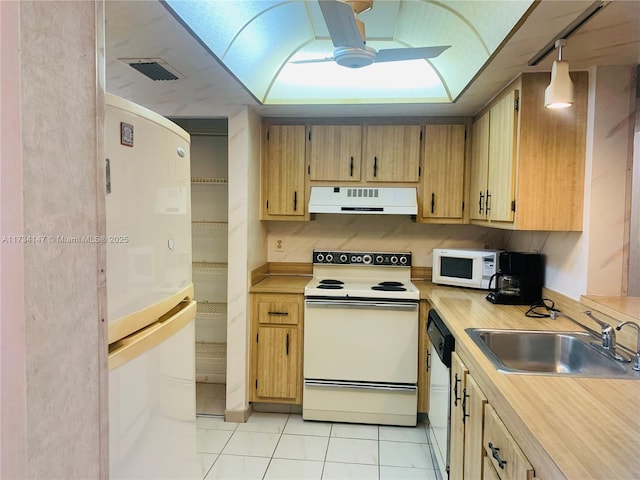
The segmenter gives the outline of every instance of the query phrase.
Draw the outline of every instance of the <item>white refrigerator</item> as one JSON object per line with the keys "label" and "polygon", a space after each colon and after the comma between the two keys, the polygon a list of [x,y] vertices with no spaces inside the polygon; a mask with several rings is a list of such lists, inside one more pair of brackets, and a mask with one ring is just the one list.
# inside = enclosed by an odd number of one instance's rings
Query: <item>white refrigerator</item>
{"label": "white refrigerator", "polygon": [[196,303],[193,299],[191,237],[190,178],[190,137],[184,130],[158,114],[121,98],[107,94],[105,131],[107,160],[106,204],[107,232],[106,241],[109,357],[109,462],[110,478],[188,479],[201,477],[196,445],[195,362],[195,323]]}

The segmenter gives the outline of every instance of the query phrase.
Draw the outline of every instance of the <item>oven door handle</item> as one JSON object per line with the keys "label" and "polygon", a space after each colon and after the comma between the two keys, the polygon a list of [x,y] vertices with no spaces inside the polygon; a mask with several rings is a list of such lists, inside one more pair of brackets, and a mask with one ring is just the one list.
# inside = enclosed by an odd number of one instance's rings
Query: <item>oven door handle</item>
{"label": "oven door handle", "polygon": [[417,391],[417,386],[410,384],[394,384],[376,383],[356,382],[313,380],[308,379],[304,381],[306,387],[337,388],[362,389],[371,390],[376,390],[399,391],[410,392]]}
{"label": "oven door handle", "polygon": [[368,300],[361,301],[337,300],[322,300],[306,299],[304,304],[308,307],[344,308],[351,308],[362,309],[373,308],[377,309],[382,308],[398,310],[416,310],[418,307],[418,303],[408,302],[391,302]]}

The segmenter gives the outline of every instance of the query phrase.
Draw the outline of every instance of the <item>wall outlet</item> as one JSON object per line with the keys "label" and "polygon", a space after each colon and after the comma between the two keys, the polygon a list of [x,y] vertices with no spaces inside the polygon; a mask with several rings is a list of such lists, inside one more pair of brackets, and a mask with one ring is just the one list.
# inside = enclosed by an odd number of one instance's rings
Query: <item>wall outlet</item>
{"label": "wall outlet", "polygon": [[277,238],[275,241],[275,250],[279,252],[283,252],[284,250],[284,240],[281,238]]}

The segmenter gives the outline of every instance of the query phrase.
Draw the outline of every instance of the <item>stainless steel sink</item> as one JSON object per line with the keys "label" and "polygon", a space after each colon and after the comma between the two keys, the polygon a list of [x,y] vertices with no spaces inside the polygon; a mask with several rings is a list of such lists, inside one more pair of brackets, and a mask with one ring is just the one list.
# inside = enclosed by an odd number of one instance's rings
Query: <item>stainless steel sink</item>
{"label": "stainless steel sink", "polygon": [[592,343],[593,337],[585,332],[569,332],[484,329],[470,328],[465,330],[499,371],[510,373],[554,375],[565,375],[589,377],[623,378],[640,379],[640,374],[631,368],[631,364],[616,361]]}

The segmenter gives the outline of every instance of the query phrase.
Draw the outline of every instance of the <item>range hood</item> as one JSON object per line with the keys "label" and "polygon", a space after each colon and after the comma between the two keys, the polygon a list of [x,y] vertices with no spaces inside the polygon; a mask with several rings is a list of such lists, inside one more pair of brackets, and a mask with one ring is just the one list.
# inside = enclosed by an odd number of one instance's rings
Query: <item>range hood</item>
{"label": "range hood", "polygon": [[312,186],[309,204],[309,213],[316,213],[375,214],[417,215],[417,192],[415,187],[330,187]]}

